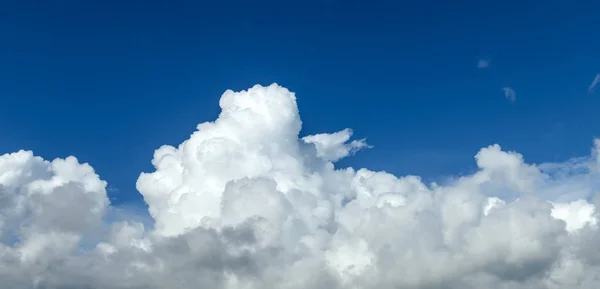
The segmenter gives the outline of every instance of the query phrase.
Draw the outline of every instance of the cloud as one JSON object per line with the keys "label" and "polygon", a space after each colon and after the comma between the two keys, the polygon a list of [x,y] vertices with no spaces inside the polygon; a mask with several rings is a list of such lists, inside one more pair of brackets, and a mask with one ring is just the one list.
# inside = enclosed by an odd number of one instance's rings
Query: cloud
{"label": "cloud", "polygon": [[326,160],[335,162],[335,161],[353,154],[362,149],[367,148],[372,148],[372,146],[368,145],[365,139],[358,140],[354,140],[350,143],[346,143],[354,133],[351,129],[346,128],[345,130],[330,134],[323,133],[323,134],[312,135],[302,138],[303,142],[314,144],[317,150],[317,156]]}
{"label": "cloud", "polygon": [[367,169],[336,168],[334,162],[368,146],[364,140],[350,141],[352,130],[300,137],[301,121],[294,93],[274,84],[267,87],[255,86],[246,91],[224,93],[220,101],[221,113],[215,121],[199,124],[196,131],[178,146],[163,146],[157,149],[152,160],[155,170],[138,176],[137,187],[148,205],[154,224],[149,226],[131,219],[107,220],[106,213],[113,210],[106,196],[106,185],[88,164],[80,164],[75,157],[46,161],[26,150],[0,156],[0,283],[7,288],[157,288],[291,289],[311,288],[596,288],[600,278],[600,232],[597,226],[599,177],[598,140],[590,155],[562,163],[528,164],[521,154],[504,150],[498,145],[485,146],[474,157],[479,170],[471,175],[458,176],[445,185],[426,184],[417,176],[399,176]]}
{"label": "cloud", "polygon": [[516,99],[516,94],[514,90],[512,88],[508,87],[504,87],[503,89],[505,97],[512,103],[514,103]]}
{"label": "cloud", "polygon": [[489,65],[491,61],[492,60],[486,59],[479,59],[478,62],[477,67],[481,69],[483,69],[489,67]]}
{"label": "cloud", "polygon": [[598,83],[600,83],[600,73],[596,75],[596,76],[592,82],[589,86],[588,88],[588,92],[594,92]]}

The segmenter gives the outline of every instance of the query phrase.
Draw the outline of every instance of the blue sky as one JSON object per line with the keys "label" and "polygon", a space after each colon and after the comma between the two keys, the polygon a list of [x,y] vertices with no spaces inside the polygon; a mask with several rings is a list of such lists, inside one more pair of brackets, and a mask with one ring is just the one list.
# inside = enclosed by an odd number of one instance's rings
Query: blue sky
{"label": "blue sky", "polygon": [[[340,164],[361,167],[366,166],[399,174],[416,174],[428,178],[464,173],[475,166],[473,157],[479,148],[495,143],[523,154],[528,162],[556,161],[589,154],[592,138],[600,133],[600,91],[590,95],[586,89],[600,70],[599,2],[540,1],[463,2],[395,3],[360,5],[329,1],[289,5],[284,2],[201,4],[190,1],[7,1],[0,4],[0,154],[28,148],[46,159],[74,155],[91,165],[117,192],[110,192],[120,202],[140,200],[134,188],[138,173],[151,170],[152,151],[164,144],[177,145],[189,136],[199,122],[214,120],[219,112],[218,99],[226,89],[241,90],[256,84],[278,83],[297,93],[304,134],[337,131],[347,127],[354,129],[356,137],[366,137],[373,147]],[[505,99],[502,88],[509,86],[517,93],[514,104]],[[477,68],[478,59],[491,59],[488,69]]]}

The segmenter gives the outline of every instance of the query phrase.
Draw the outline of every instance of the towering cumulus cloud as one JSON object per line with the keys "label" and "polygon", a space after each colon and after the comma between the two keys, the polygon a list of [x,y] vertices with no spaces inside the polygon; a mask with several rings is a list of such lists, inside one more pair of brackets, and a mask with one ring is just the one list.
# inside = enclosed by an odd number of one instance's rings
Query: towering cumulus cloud
{"label": "towering cumulus cloud", "polygon": [[152,228],[127,220],[109,224],[103,217],[110,207],[103,182],[88,164],[80,164],[74,156],[49,162],[24,151],[3,155],[0,160],[0,283],[2,288],[151,288],[263,289],[338,288],[342,289],[401,288],[596,288],[600,281],[600,232],[598,228],[595,193],[599,186],[600,141],[596,141],[591,155],[563,163],[527,164],[519,153],[503,151],[498,144],[483,148],[474,156],[479,171],[442,184],[426,184],[417,176],[398,177],[385,172],[334,168],[334,162],[369,147],[365,140],[351,140],[352,130],[300,137],[301,123],[294,93],[274,84],[268,87],[256,86],[241,92],[226,91],[220,101],[222,111],[217,120],[200,124],[192,135],[177,147],[164,146],[156,150],[152,162],[156,171],[141,174],[136,185],[147,203],[155,223]]}

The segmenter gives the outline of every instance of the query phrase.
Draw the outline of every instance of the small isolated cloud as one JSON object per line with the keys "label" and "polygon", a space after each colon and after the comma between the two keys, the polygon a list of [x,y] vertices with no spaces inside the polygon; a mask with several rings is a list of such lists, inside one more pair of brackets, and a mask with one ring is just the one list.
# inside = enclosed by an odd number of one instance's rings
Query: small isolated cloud
{"label": "small isolated cloud", "polygon": [[325,133],[307,136],[301,139],[307,143],[311,143],[315,145],[317,150],[317,156],[318,156],[326,160],[334,162],[342,158],[352,155],[358,151],[365,148],[372,148],[367,144],[365,139],[357,140],[347,143],[353,134],[353,130],[347,128],[338,132],[329,134]]}
{"label": "small isolated cloud", "polygon": [[491,61],[492,60],[484,59],[480,59],[478,62],[478,63],[477,67],[483,69],[483,68],[487,68],[489,65]]}
{"label": "small isolated cloud", "polygon": [[503,89],[505,97],[512,103],[514,103],[516,99],[516,94],[514,90],[510,87],[504,87]]}
{"label": "small isolated cloud", "polygon": [[595,91],[596,87],[600,81],[600,73],[598,74],[597,74],[592,82],[588,88],[588,92],[590,92],[590,93]]}
{"label": "small isolated cloud", "polygon": [[295,94],[276,84],[265,87],[258,85],[241,92],[226,91],[220,99],[221,114],[213,121],[199,124],[196,131],[176,146],[165,145],[157,149],[152,157],[153,171],[139,174],[136,187],[147,203],[151,220],[139,217],[139,208],[116,210],[107,198],[107,185],[90,165],[81,163],[74,157],[47,161],[26,150],[0,156],[0,287],[27,289],[55,288],[126,289],[304,289],[437,288],[596,289],[600,283],[600,230],[597,225],[599,197],[593,198],[600,188],[600,140],[595,141],[591,154],[562,163],[528,164],[521,154],[504,150],[496,144],[481,148],[475,155],[476,173],[452,177],[445,185],[427,184],[418,176],[397,176],[383,171],[336,167],[334,162],[368,146],[364,140],[351,141],[352,131],[347,129],[334,133],[300,137],[302,123]]}

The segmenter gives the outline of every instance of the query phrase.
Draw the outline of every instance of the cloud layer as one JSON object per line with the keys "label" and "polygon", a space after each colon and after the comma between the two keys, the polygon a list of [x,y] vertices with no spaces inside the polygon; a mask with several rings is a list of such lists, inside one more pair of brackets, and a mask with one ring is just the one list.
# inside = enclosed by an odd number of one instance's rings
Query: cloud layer
{"label": "cloud layer", "polygon": [[74,156],[49,162],[25,150],[0,156],[0,283],[5,288],[161,288],[259,289],[342,288],[596,288],[600,280],[600,234],[598,230],[595,194],[598,188],[600,141],[596,141],[590,155],[563,163],[527,164],[519,153],[503,151],[498,144],[483,148],[474,156],[479,170],[472,175],[460,176],[445,184],[426,184],[417,176],[398,176],[366,169],[334,168],[334,162],[369,146],[365,140],[351,140],[352,130],[300,137],[301,122],[294,93],[274,84],[267,87],[255,86],[246,91],[224,93],[220,101],[221,113],[216,121],[199,124],[196,131],[177,147],[164,146],[156,150],[152,162],[156,171],[141,174],[136,185],[147,203],[155,223],[152,229],[130,219],[108,224],[104,216],[110,207],[106,194],[106,185],[88,164],[80,164]]}

